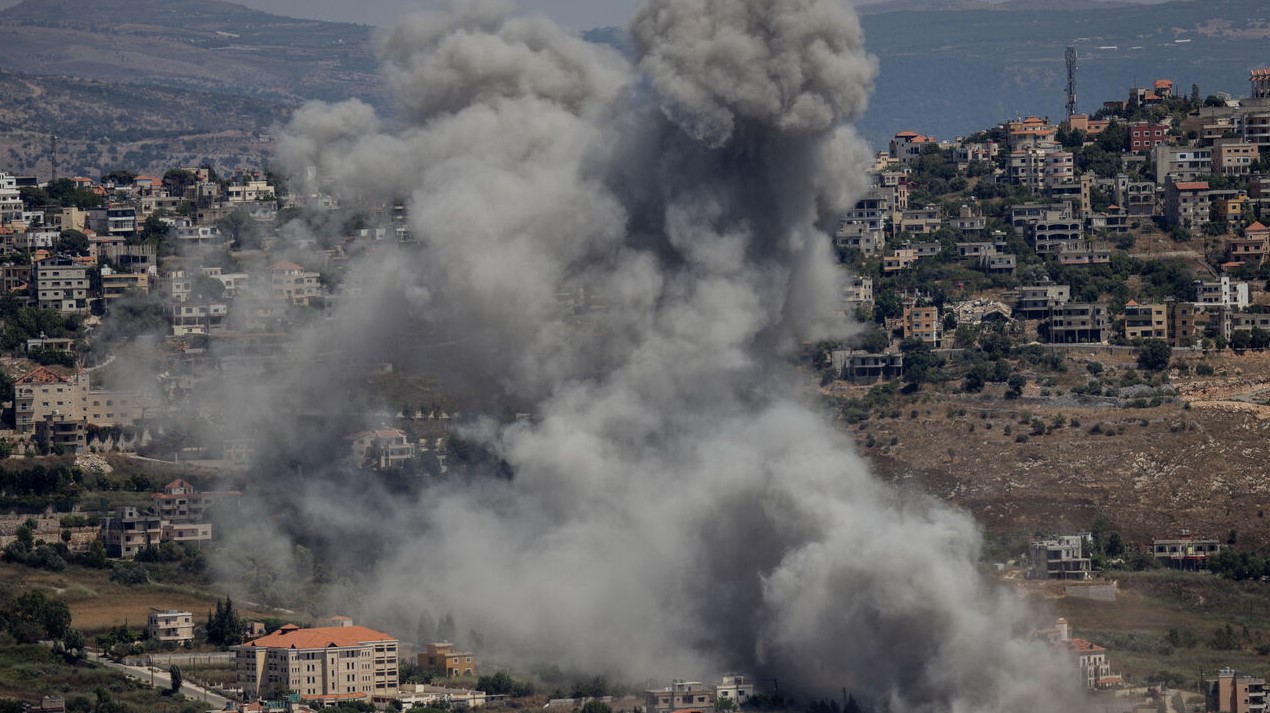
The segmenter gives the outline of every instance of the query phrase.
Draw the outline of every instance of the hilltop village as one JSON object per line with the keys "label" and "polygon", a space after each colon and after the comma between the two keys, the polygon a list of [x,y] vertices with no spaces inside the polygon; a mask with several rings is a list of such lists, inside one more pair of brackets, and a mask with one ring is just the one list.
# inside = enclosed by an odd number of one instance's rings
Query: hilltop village
{"label": "hilltop village", "polygon": [[[859,427],[871,409],[892,410],[888,399],[938,385],[970,394],[996,390],[1003,400],[1046,397],[1047,386],[1003,358],[1007,354],[1042,365],[1093,351],[1118,370],[1118,382],[1105,377],[1102,359],[1085,359],[1089,377],[1074,394],[1144,409],[1178,398],[1168,376],[1203,354],[1259,352],[1270,340],[1270,72],[1269,68],[1252,71],[1248,97],[1209,95],[1162,78],[1088,114],[1072,113],[1058,122],[1027,115],[952,141],[900,130],[870,166],[871,188],[836,224],[831,237],[843,270],[842,308],[864,326],[850,341],[807,345],[805,359],[826,398],[866,448],[885,447]],[[219,545],[218,518],[252,496],[242,475],[265,444],[229,414],[216,412],[205,372],[250,374],[287,357],[289,341],[374,280],[347,269],[351,259],[415,241],[406,206],[343,206],[328,192],[303,193],[272,172],[244,170],[221,176],[213,165],[175,166],[157,177],[122,168],[97,178],[0,175],[0,309],[4,402],[1,543],[7,566],[26,574],[95,571],[119,589],[206,576],[206,551]],[[479,634],[460,635],[452,618],[423,618],[414,632],[383,632],[329,612],[282,610],[283,598],[262,584],[248,614],[225,598],[204,618],[191,599],[168,588],[72,628],[71,606],[42,594],[4,601],[6,634],[19,643],[53,642],[48,655],[82,664],[87,658],[225,710],[544,708],[588,713],[769,710],[784,707],[778,683],[720,671],[711,682],[673,680],[636,688],[549,672],[528,673],[482,655]],[[1073,689],[1105,692],[1098,705],[1122,711],[1253,713],[1265,710],[1265,681],[1242,670],[1248,657],[1270,654],[1250,630],[1219,629],[1207,646],[1218,656],[1244,657],[1183,679],[1142,668],[1139,641],[1123,641],[1135,673],[1120,670],[1115,646],[1075,616],[1040,625],[1030,635],[1072,658]],[[1132,547],[1103,527],[1036,535],[987,568],[1042,597],[1056,591],[1083,602],[1115,601],[1118,587],[1094,576],[1105,568],[1188,570],[1255,581],[1270,573],[1264,560],[1237,551],[1235,533],[1160,532]],[[337,450],[348,469],[412,482],[445,477],[462,447],[452,427],[466,408],[436,384],[387,364],[354,364],[390,406],[364,415],[368,428],[348,431]],[[36,710],[117,710],[106,687],[89,698],[30,686],[18,695]],[[560,314],[581,322],[604,307],[597,295],[561,293]],[[1012,443],[1075,424],[1030,419]],[[1201,647],[1193,631],[1170,627],[1169,651]],[[842,700],[822,703],[824,713],[860,709],[846,691]],[[1187,682],[1186,697],[1169,689]]]}

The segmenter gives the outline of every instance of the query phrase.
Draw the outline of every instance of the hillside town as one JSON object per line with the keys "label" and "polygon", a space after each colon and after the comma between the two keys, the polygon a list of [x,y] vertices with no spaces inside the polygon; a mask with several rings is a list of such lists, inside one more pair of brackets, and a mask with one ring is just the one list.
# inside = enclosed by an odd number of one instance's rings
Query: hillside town
{"label": "hillside town", "polygon": [[[852,339],[806,345],[805,359],[827,389],[956,381],[938,362],[957,353],[1018,349],[1050,354],[1088,347],[1131,352],[1144,372],[1164,372],[1173,354],[1264,350],[1270,340],[1270,67],[1251,71],[1249,96],[1208,95],[1161,78],[1087,114],[1072,111],[1060,121],[1023,115],[969,136],[944,140],[903,129],[872,160],[869,189],[833,227],[831,238],[842,267],[842,309],[865,327]],[[0,296],[6,392],[0,450],[12,462],[34,463],[47,456],[73,458],[56,494],[72,494],[83,471],[108,472],[106,454],[241,476],[266,444],[231,414],[214,413],[210,373],[266,374],[269,360],[286,358],[289,340],[317,321],[334,319],[340,303],[370,287],[367,275],[347,269],[351,258],[415,241],[406,205],[344,206],[327,192],[305,193],[269,171],[244,170],[225,176],[206,166],[176,166],[157,177],[122,168],[96,178],[0,174]],[[228,613],[224,623],[177,606],[149,609],[145,631],[103,642],[100,655],[134,674],[170,671],[154,662],[156,654],[216,650],[233,674],[199,689],[225,699],[225,711],[304,711],[352,705],[410,711],[529,706],[586,713],[696,713],[776,709],[780,682],[722,670],[709,680],[650,681],[644,689],[574,686],[533,678],[479,649],[479,641],[434,627],[424,636],[378,631],[338,615],[304,626],[288,619],[248,620]],[[139,562],[188,562],[219,541],[215,513],[236,511],[251,492],[177,476],[156,490],[143,478],[114,503],[72,503],[7,517],[0,538],[7,558],[39,569],[64,558],[115,562],[124,573]],[[389,410],[363,414],[366,428],[348,432],[338,447],[344,465],[359,472],[423,480],[446,477],[456,453],[454,427],[462,413],[442,391],[395,392]],[[999,566],[1004,579],[1090,601],[1115,600],[1116,586],[1094,578],[1096,557],[1131,559],[1120,539],[1084,531],[1034,534],[1023,558]],[[1074,690],[1108,693],[1106,710],[1178,712],[1164,683],[1117,673],[1116,649],[1058,619],[1028,636],[1070,659]],[[1162,530],[1137,555],[1153,567],[1205,572],[1235,541],[1208,534]],[[1228,667],[1201,672],[1199,712],[1263,713],[1266,681]],[[1003,383],[1007,400],[1021,393],[1028,380],[998,361],[957,375],[967,393]],[[580,322],[603,319],[602,294],[558,294],[560,313]],[[351,364],[375,377],[396,377],[393,364]],[[6,484],[5,496],[51,495],[31,487]],[[1159,380],[1133,399],[1168,398]],[[833,711],[860,710],[847,690]],[[50,697],[37,710],[68,710],[65,701]]]}

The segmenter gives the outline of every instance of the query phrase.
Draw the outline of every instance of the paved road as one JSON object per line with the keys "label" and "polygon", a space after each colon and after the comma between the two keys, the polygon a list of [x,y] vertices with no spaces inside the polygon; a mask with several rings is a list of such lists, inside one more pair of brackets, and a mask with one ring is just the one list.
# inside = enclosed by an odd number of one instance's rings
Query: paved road
{"label": "paved road", "polygon": [[[88,658],[94,662],[120,671],[133,678],[156,687],[166,689],[172,684],[166,668],[152,668],[137,666],[129,666],[101,657],[89,651]],[[222,711],[230,700],[220,695],[184,680],[180,692],[191,701],[202,701],[208,703],[208,711]]]}

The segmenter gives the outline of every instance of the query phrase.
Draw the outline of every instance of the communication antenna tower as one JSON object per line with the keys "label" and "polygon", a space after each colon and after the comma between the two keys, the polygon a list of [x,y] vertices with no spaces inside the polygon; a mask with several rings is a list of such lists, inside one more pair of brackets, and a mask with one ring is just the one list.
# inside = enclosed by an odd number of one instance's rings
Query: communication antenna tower
{"label": "communication antenna tower", "polygon": [[1069,117],[1077,113],[1076,70],[1077,72],[1077,53],[1075,47],[1069,46],[1066,50],[1066,67],[1067,71],[1066,102],[1066,110]]}
{"label": "communication antenna tower", "polygon": [[58,177],[57,172],[57,139],[56,135],[52,134],[50,136],[50,152],[51,174],[51,181],[56,181]]}

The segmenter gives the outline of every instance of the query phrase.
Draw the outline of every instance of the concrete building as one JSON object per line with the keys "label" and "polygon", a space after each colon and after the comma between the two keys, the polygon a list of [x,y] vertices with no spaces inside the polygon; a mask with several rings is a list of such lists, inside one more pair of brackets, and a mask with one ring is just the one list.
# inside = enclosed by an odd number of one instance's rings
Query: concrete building
{"label": "concrete building", "polygon": [[141,511],[134,507],[123,507],[102,520],[100,537],[109,556],[124,559],[133,559],[143,549],[169,542],[200,547],[212,541],[212,527],[211,523],[173,522],[165,519],[154,513]]}
{"label": "concrete building", "polygon": [[917,339],[931,347],[936,349],[940,347],[942,335],[942,325],[940,321],[939,308],[935,306],[920,307],[911,303],[904,305],[902,317],[903,339]]}
{"label": "concrete building", "polygon": [[1144,121],[1139,121],[1128,124],[1129,144],[1130,153],[1137,153],[1152,150],[1156,147],[1169,143],[1169,126],[1162,124],[1154,124]]}
{"label": "concrete building", "polygon": [[1190,347],[1196,345],[1199,339],[1203,337],[1209,319],[1204,305],[1188,302],[1179,302],[1170,299],[1166,304],[1168,328],[1171,346],[1180,347]]}
{"label": "concrete building", "polygon": [[1197,570],[1206,568],[1206,561],[1209,556],[1218,552],[1222,546],[1220,542],[1214,539],[1194,538],[1188,531],[1184,531],[1180,537],[1171,539],[1154,539],[1152,545],[1152,553],[1158,562],[1170,568],[1188,570]]}
{"label": "concrete building", "polygon": [[476,664],[474,654],[469,651],[457,651],[455,645],[450,642],[427,643],[425,651],[417,653],[418,665],[423,669],[434,672],[448,678],[462,676],[471,676],[476,674]]}
{"label": "concrete building", "polygon": [[1165,222],[1170,226],[1191,230],[1208,221],[1211,215],[1209,196],[1209,183],[1201,181],[1189,181],[1175,182],[1171,180],[1165,184],[1164,197],[1164,212]]}
{"label": "concrete building", "polygon": [[1227,242],[1227,255],[1230,260],[1259,266],[1264,263],[1267,256],[1270,252],[1270,228],[1257,220],[1244,228],[1243,235],[1230,238]]}
{"label": "concrete building", "polygon": [[1080,343],[1101,343],[1106,341],[1108,324],[1106,305],[1099,303],[1069,303],[1052,309],[1047,329],[1049,342],[1065,344]]}
{"label": "concrete building", "polygon": [[68,257],[60,256],[40,261],[33,266],[31,292],[39,308],[53,309],[65,314],[83,314],[89,311],[88,294],[90,285],[88,275],[89,267],[78,263]]}
{"label": "concrete building", "polygon": [[359,467],[390,468],[399,467],[416,458],[417,452],[415,445],[409,442],[407,435],[401,430],[393,428],[386,428],[355,433],[345,438],[350,442],[353,460]]}
{"label": "concrete building", "polygon": [[150,275],[143,272],[139,273],[126,273],[116,272],[104,266],[101,270],[101,297],[107,306],[130,294],[148,294],[150,285]]}
{"label": "concrete building", "polygon": [[1232,281],[1229,275],[1222,275],[1217,280],[1209,281],[1195,281],[1196,293],[1195,302],[1204,305],[1227,307],[1232,307],[1240,309],[1248,307],[1250,303],[1250,287],[1247,282],[1239,281]]}
{"label": "concrete building", "polygon": [[676,680],[669,687],[645,690],[645,713],[669,713],[688,710],[712,713],[716,708],[716,697],[714,689],[695,681],[684,681]]}
{"label": "concrete building", "polygon": [[1014,310],[1013,316],[1023,319],[1047,319],[1055,309],[1069,302],[1070,298],[1070,285],[1042,284],[1038,285],[1027,285],[1020,288],[1019,297]]}
{"label": "concrete building", "polygon": [[1114,178],[1113,193],[1116,204],[1126,213],[1130,216],[1150,216],[1156,214],[1157,194],[1157,186],[1151,181],[1131,181],[1126,174],[1119,174]]}
{"label": "concrete building", "polygon": [[831,353],[832,367],[844,379],[853,384],[872,384],[897,379],[903,375],[904,355],[900,353],[872,353],[863,351],[836,350]]}
{"label": "concrete building", "polygon": [[1270,67],[1264,67],[1250,70],[1250,98],[1255,99],[1270,99]]}
{"label": "concrete building", "polygon": [[0,172],[0,226],[21,222],[24,209],[17,183],[17,177],[4,172]]}
{"label": "concrete building", "polygon": [[733,673],[729,673],[724,675],[720,681],[715,687],[715,695],[716,701],[727,699],[737,704],[733,707],[739,707],[744,704],[754,695],[755,691],[753,683],[748,677]]}
{"label": "concrete building", "polygon": [[152,609],[148,612],[147,625],[147,637],[149,641],[182,643],[193,640],[194,634],[193,613],[186,611]]}
{"label": "concrete building", "polygon": [[1246,675],[1240,675],[1228,667],[1220,670],[1216,680],[1205,680],[1207,710],[1217,713],[1264,713],[1267,709],[1267,697],[1264,679]]}
{"label": "concrete building", "polygon": [[1171,179],[1175,182],[1189,182],[1212,171],[1213,157],[1213,149],[1200,147],[1159,145],[1153,151],[1153,158],[1156,174],[1156,184],[1165,185],[1167,179]]}
{"label": "concrete building", "polygon": [[890,157],[903,163],[909,163],[918,158],[924,146],[930,145],[937,146],[938,142],[934,138],[922,135],[912,131],[899,131],[889,143],[889,153]]}
{"label": "concrete building", "polygon": [[319,273],[306,271],[304,267],[290,261],[279,261],[269,267],[271,294],[275,300],[287,302],[294,305],[307,305],[320,295]]}
{"label": "concrete building", "polygon": [[1124,329],[1127,340],[1160,338],[1158,339],[1169,339],[1167,306],[1163,304],[1139,304],[1134,301],[1129,301],[1124,308],[1125,325]]}
{"label": "concrete building", "polygon": [[202,335],[209,336],[223,333],[226,329],[226,321],[228,314],[228,304],[221,302],[194,303],[183,302],[171,305],[171,327],[173,336]]}
{"label": "concrete building", "polygon": [[351,700],[369,700],[374,696],[396,691],[399,687],[398,660],[399,641],[389,635],[364,627],[353,625],[351,620],[344,620],[341,625],[303,629],[293,624],[286,625],[271,634],[234,647],[237,683],[246,698],[273,698],[294,692],[304,701],[325,704]]}
{"label": "concrete building", "polygon": [[427,684],[402,685],[397,691],[384,694],[377,693],[372,697],[375,703],[390,706],[394,703],[400,704],[402,710],[409,710],[414,707],[447,707],[451,710],[482,708],[487,704],[487,694],[482,691],[446,687]]}
{"label": "concrete building", "polygon": [[1030,547],[1031,565],[1029,569],[1029,577],[1036,579],[1086,580],[1090,578],[1091,566],[1091,559],[1082,556],[1083,538],[1078,535],[1065,535],[1033,540]]}
{"label": "concrete building", "polygon": [[176,479],[163,486],[162,490],[152,496],[153,509],[161,518],[176,523],[193,523],[207,521],[207,509],[215,504],[235,501],[242,495],[237,491],[202,492],[183,479]]}
{"label": "concrete building", "polygon": [[1213,147],[1212,166],[1211,173],[1225,175],[1248,175],[1257,164],[1259,160],[1258,146],[1240,139],[1224,139],[1216,139]]}

